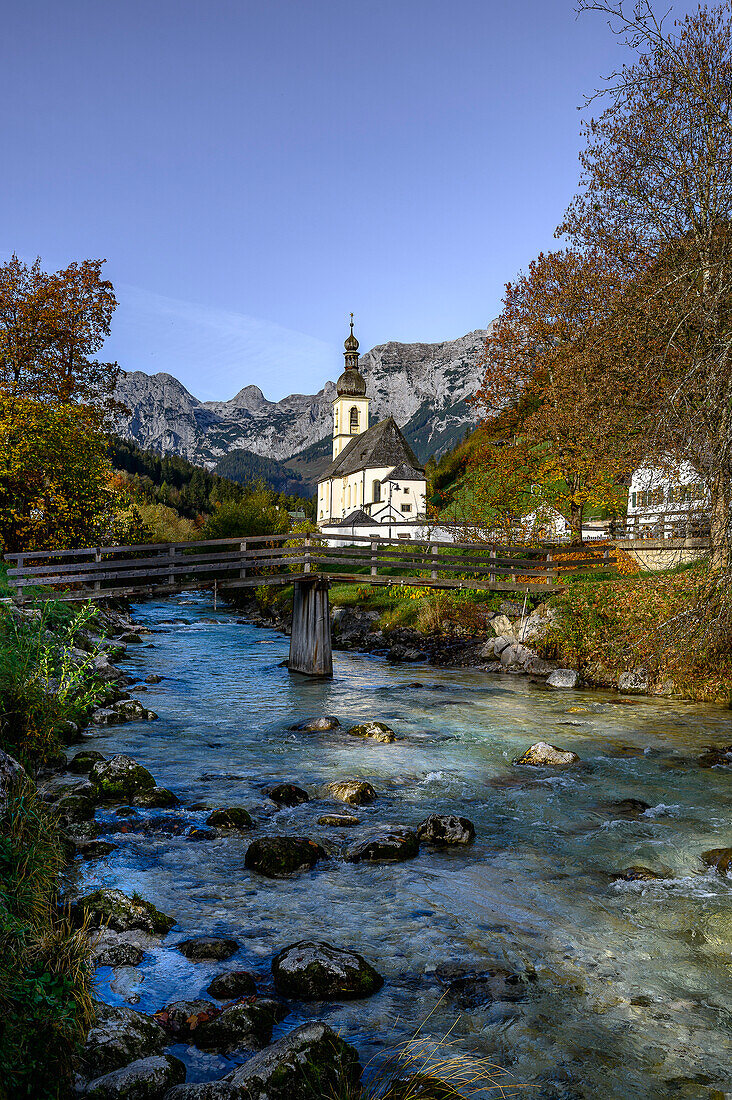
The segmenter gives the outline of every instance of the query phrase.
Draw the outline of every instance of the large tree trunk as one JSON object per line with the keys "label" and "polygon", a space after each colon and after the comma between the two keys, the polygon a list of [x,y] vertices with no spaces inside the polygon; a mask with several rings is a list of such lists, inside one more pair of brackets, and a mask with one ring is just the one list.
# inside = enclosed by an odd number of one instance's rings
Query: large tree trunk
{"label": "large tree trunk", "polygon": [[730,537],[729,533],[730,513],[730,486],[724,474],[718,474],[710,487],[710,502],[711,506],[710,525],[710,567],[713,572],[720,572],[728,570],[730,565]]}

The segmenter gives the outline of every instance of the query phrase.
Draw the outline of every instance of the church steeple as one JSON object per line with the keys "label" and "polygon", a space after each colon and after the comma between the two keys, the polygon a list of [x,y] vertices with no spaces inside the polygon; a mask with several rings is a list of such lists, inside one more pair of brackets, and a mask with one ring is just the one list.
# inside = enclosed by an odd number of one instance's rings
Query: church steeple
{"label": "church steeple", "polygon": [[366,396],[366,382],[358,369],[359,357],[359,343],[353,332],[354,325],[353,313],[350,313],[350,332],[344,343],[345,370],[339,378],[336,385],[337,395],[334,402],[333,455],[334,460],[353,435],[359,434],[368,428],[368,400]]}

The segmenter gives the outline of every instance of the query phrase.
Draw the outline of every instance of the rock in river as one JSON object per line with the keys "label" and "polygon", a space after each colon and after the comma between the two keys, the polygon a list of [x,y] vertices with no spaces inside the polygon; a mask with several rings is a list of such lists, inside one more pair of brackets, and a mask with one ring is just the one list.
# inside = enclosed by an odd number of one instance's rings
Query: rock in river
{"label": "rock in river", "polygon": [[282,783],[269,790],[268,795],[269,799],[280,806],[292,807],[309,801],[309,796],[307,792],[301,788],[291,783]]}
{"label": "rock in river", "polygon": [[162,913],[154,905],[135,894],[130,898],[119,891],[102,887],[79,899],[74,903],[72,910],[80,919],[84,913],[88,915],[89,927],[96,928],[105,926],[117,931],[136,929],[158,934],[166,934],[175,923],[175,919]]}
{"label": "rock in river", "polygon": [[179,800],[175,794],[167,788],[159,786],[154,787],[140,792],[134,796],[133,801],[134,806],[142,808],[168,808],[178,804]]}
{"label": "rock in river", "polygon": [[353,726],[348,729],[347,733],[352,736],[358,737],[364,739],[369,739],[381,743],[391,743],[396,740],[396,736],[393,730],[382,722],[376,721],[372,721],[367,723]]}
{"label": "rock in river", "polygon": [[95,1018],[81,1054],[81,1066],[88,1076],[100,1076],[118,1069],[137,1059],[161,1052],[169,1041],[164,1029],[151,1017],[126,1007],[113,1007],[97,1001],[95,1005]]}
{"label": "rock in river", "polygon": [[[164,1100],[241,1100],[246,1094],[237,1086],[225,1081],[210,1081],[206,1082],[190,1083],[177,1085],[165,1094]],[[295,1100],[294,1096],[291,1100]]]}
{"label": "rock in river", "polygon": [[720,874],[728,875],[732,867],[732,847],[723,848],[708,850],[702,853],[701,858],[702,862],[708,867],[712,868]]}
{"label": "rock in river", "polygon": [[514,760],[514,765],[553,766],[567,766],[578,763],[580,759],[577,754],[569,750],[564,750],[544,742],[538,742],[532,746],[518,758]]}
{"label": "rock in river", "polygon": [[317,820],[319,825],[340,828],[348,828],[359,824],[359,818],[352,815],[340,814],[327,814],[320,816]]}
{"label": "rock in river", "polygon": [[97,761],[92,767],[89,773],[90,782],[96,787],[102,800],[131,802],[135,796],[144,791],[150,790],[156,787],[156,783],[150,772],[131,758],[123,754],[117,754],[107,761]]}
{"label": "rock in river", "polygon": [[283,1003],[272,999],[254,997],[244,1001],[239,1001],[226,1007],[195,1030],[190,1039],[200,1049],[228,1054],[238,1050],[259,1050],[271,1041],[274,1024],[281,1021],[290,1011]]}
{"label": "rock in river", "polygon": [[234,938],[218,937],[211,937],[201,936],[187,939],[177,944],[177,948],[187,958],[193,961],[210,960],[223,961],[233,956],[240,948],[239,944]]}
{"label": "rock in river", "polygon": [[171,1087],[185,1080],[186,1072],[184,1064],[178,1059],[170,1055],[157,1055],[136,1061],[125,1067],[89,1082],[83,1095],[90,1100],[160,1100]]}
{"label": "rock in river", "polygon": [[323,716],[303,720],[288,728],[293,731],[301,731],[308,732],[327,731],[340,728],[341,724],[337,718],[333,716]]}
{"label": "rock in river", "polygon": [[98,762],[104,760],[103,754],[95,750],[80,750],[72,759],[69,763],[67,770],[75,774],[88,774],[92,767]]}
{"label": "rock in river", "polygon": [[363,957],[355,952],[335,947],[325,942],[301,941],[282,950],[272,961],[272,970],[276,991],[282,995],[304,1000],[329,1000],[352,999],[369,996],[379,990],[383,984],[383,978]]}
{"label": "rock in river", "polygon": [[206,991],[210,995],[221,1000],[230,1000],[243,997],[256,996],[257,990],[254,977],[248,971],[232,971],[217,975],[211,982]]}
{"label": "rock in river", "polygon": [[461,845],[469,845],[475,840],[475,827],[469,819],[455,815],[446,815],[432,814],[418,826],[417,835],[420,842],[438,846]]}
{"label": "rock in river", "polygon": [[614,875],[613,879],[617,881],[649,881],[662,879],[666,876],[641,865],[633,865]]}
{"label": "rock in river", "polygon": [[217,828],[234,829],[245,831],[251,830],[254,826],[253,821],[248,811],[243,807],[228,807],[220,809],[214,810],[206,820],[206,824]]}
{"label": "rock in river", "polygon": [[573,669],[562,668],[553,670],[547,678],[546,682],[548,686],[558,689],[573,689],[577,687],[579,683],[579,674]]}
{"label": "rock in river", "polygon": [[346,854],[346,861],[354,863],[364,861],[374,862],[379,861],[402,861],[416,857],[419,852],[419,841],[415,832],[408,829],[393,829],[378,834],[356,844]]}
{"label": "rock in river", "polygon": [[[316,1097],[356,1095],[361,1070],[357,1050],[345,1043],[327,1024],[313,1020],[300,1026],[237,1068],[223,1080],[239,1088],[237,1095],[252,1100],[312,1100]],[[165,1100],[184,1100],[186,1094],[174,1092]]]}
{"label": "rock in river", "polygon": [[346,780],[329,784],[326,790],[336,799],[350,805],[365,805],[373,802],[376,797],[376,791],[370,783],[357,780]]}
{"label": "rock in river", "polygon": [[173,1002],[155,1013],[154,1019],[165,1031],[187,1042],[194,1042],[193,1033],[202,1025],[218,1016],[222,1010],[211,1002],[201,999]]}
{"label": "rock in river", "polygon": [[245,857],[245,866],[249,869],[270,878],[284,878],[313,868],[319,860],[328,858],[324,849],[314,841],[304,837],[284,836],[282,837],[266,837],[254,841],[247,850]]}

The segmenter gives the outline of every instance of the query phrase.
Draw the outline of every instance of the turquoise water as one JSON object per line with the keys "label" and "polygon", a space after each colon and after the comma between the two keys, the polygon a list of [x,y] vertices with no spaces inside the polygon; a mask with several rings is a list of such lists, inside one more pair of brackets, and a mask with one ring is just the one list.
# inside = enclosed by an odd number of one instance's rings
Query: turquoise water
{"label": "turquoise water", "polygon": [[[155,632],[129,651],[122,666],[133,677],[161,673],[163,681],[140,696],[161,720],[101,730],[88,746],[132,755],[180,797],[183,820],[202,824],[208,812],[186,806],[244,804],[258,821],[255,833],[196,840],[118,832],[124,819],[105,814],[105,830],[119,847],[106,858],[81,865],[78,887],[102,884],[141,893],[178,920],[173,932],[147,955],[137,973],[98,970],[100,996],[116,1004],[133,989],[140,1010],[153,1012],[171,1000],[201,996],[216,971],[249,968],[267,983],[272,954],[302,938],[322,939],[361,951],[387,979],[381,992],[365,1002],[296,1007],[280,1032],[312,1016],[325,1019],[358,1046],[365,1060],[387,1043],[409,1038],[425,1020],[423,1034],[439,1038],[448,1033],[462,1049],[503,1066],[523,1098],[717,1097],[732,1089],[728,1082],[732,916],[730,883],[698,862],[702,850],[732,844],[732,783],[729,769],[700,769],[695,759],[707,744],[732,744],[732,715],[725,710],[588,692],[553,692],[516,678],[404,665],[352,653],[336,653],[333,682],[306,681],[281,667],[289,642],[277,633],[248,626],[228,611],[213,613],[208,596],[186,596],[136,607],[135,617]],[[450,811],[470,817],[478,830],[472,848],[435,853],[425,848],[416,860],[392,865],[348,864],[337,853],[374,824],[418,824],[428,813]],[[297,879],[271,882],[244,868],[245,849],[253,836],[276,833],[308,835],[331,846],[336,857]],[[276,810],[264,791],[276,782],[293,781],[316,796],[324,784],[342,778],[367,779],[379,792],[375,804],[355,810],[363,825],[346,833],[317,825],[318,816],[343,806],[320,798],[293,809]],[[447,994],[440,967],[459,963],[480,970],[497,961],[511,971],[536,972],[523,999],[500,999],[477,1007]],[[364,743],[337,732],[312,734],[288,731],[294,721],[319,714],[335,714],[345,726],[374,717],[391,724],[401,740],[389,745]],[[243,948],[229,964],[192,964],[171,948],[177,940],[201,932],[234,935]],[[566,771],[512,768],[510,760],[539,739],[575,750],[584,763]],[[183,1050],[191,1079],[217,1078],[231,1065],[226,1059]],[[614,883],[611,874],[632,864],[644,864],[666,876],[655,882]],[[612,810],[611,800],[641,798],[652,807],[634,820]]]}

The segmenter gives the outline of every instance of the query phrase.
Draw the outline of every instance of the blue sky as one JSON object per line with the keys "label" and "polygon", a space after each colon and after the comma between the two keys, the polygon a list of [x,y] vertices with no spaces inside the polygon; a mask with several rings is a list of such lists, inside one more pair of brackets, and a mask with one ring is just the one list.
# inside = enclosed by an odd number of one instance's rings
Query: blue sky
{"label": "blue sky", "polygon": [[120,301],[106,353],[128,370],[170,371],[201,398],[225,398],[254,382],[272,399],[291,392],[312,392],[339,373],[348,312],[354,310],[362,350],[389,340],[429,342],[450,339],[485,325],[498,311],[503,285],[542,248],[552,247],[553,231],[576,185],[582,96],[622,59],[621,49],[599,16],[576,17],[572,0],[132,0],[114,4],[92,0],[29,0],[3,6],[0,77],[3,166],[0,176],[0,253],[39,256],[50,269],[84,257],[104,257]]}

